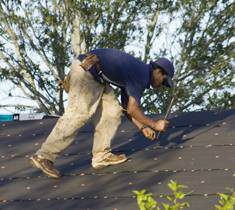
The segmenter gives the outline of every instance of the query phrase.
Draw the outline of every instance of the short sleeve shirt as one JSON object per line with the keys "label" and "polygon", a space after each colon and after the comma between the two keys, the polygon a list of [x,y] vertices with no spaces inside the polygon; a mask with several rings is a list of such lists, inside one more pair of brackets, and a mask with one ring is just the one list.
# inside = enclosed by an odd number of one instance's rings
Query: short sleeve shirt
{"label": "short sleeve shirt", "polygon": [[[122,107],[126,108],[128,101],[128,97],[133,96],[140,105],[140,100],[145,89],[150,87],[150,77],[152,69],[151,64],[146,64],[138,59],[129,54],[119,50],[115,49],[105,49],[97,49],[90,51],[90,53],[96,54],[100,61],[100,65],[104,76],[103,78],[108,82],[121,88],[121,97]],[[97,80],[99,80],[98,75],[93,67],[90,71]]]}

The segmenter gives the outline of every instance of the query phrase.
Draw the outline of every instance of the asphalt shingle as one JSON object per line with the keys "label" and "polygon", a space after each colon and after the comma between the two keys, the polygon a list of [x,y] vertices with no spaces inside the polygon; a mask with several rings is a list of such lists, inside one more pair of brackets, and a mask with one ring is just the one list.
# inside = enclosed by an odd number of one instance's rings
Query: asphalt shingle
{"label": "asphalt shingle", "polygon": [[[144,138],[128,120],[124,119],[113,141],[112,147],[114,152],[124,152],[130,160],[122,164],[98,170],[91,169],[91,153],[93,133],[93,127],[89,123],[80,130],[73,144],[62,153],[55,164],[63,174],[63,178],[56,180],[47,177],[29,164],[28,158],[38,149],[49,134],[58,118],[46,118],[42,120],[4,122],[0,122],[0,210],[21,209],[54,209],[58,210],[73,209],[131,210],[138,209],[136,199],[132,191],[135,190],[146,189],[151,192],[158,201],[164,200],[163,196],[170,193],[167,184],[171,179],[189,187],[189,191],[194,191],[185,198],[191,205],[189,209],[194,210],[202,209],[208,210],[213,209],[218,199],[217,192],[228,192],[227,187],[235,187],[235,145],[235,109],[219,112],[195,112],[170,115],[170,126],[166,133],[162,134],[159,141],[152,142]],[[150,116],[156,119],[160,116]]]}

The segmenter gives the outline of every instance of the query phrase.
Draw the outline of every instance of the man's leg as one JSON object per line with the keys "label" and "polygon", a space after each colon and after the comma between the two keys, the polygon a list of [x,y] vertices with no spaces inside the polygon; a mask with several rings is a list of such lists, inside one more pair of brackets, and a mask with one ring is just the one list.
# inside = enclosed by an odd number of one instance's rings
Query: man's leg
{"label": "man's leg", "polygon": [[[93,149],[92,154],[93,152],[92,166],[95,168],[100,168],[109,165],[117,164],[126,161],[126,157],[122,155],[123,156],[112,156],[111,149],[111,141],[116,133],[117,130],[121,122],[121,117],[122,109],[117,99],[111,86],[107,85],[102,96],[101,100],[96,113],[93,120],[95,127]],[[108,159],[112,157],[113,162],[106,163],[101,162]]]}
{"label": "man's leg", "polygon": [[46,140],[42,145],[42,146],[36,153],[36,155],[52,162],[58,157],[59,153],[68,147],[73,141],[78,131],[78,129],[82,127],[95,112],[102,96],[104,86],[99,83],[93,79],[93,77],[90,73],[85,71],[79,66],[80,62],[78,60],[74,60],[71,67],[70,78],[70,89],[68,97],[68,105],[65,109],[65,112],[62,117],[59,118],[55,126]]}

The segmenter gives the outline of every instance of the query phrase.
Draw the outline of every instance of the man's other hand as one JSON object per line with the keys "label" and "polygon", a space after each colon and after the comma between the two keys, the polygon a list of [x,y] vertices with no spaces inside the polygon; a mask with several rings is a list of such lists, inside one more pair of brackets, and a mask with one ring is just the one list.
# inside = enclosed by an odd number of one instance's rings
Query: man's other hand
{"label": "man's other hand", "polygon": [[156,134],[154,130],[149,127],[145,127],[147,128],[143,128],[142,132],[145,137],[151,140],[155,140],[156,136]]}
{"label": "man's other hand", "polygon": [[158,131],[161,132],[165,132],[169,124],[169,121],[165,120],[157,120],[155,123],[153,128]]}

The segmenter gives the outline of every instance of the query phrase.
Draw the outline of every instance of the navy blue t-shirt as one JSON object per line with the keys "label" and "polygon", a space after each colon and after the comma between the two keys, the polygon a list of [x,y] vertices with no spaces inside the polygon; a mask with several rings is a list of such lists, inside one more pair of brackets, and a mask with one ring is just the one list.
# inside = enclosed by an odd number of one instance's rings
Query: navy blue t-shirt
{"label": "navy blue t-shirt", "polygon": [[[140,105],[140,100],[144,90],[150,87],[150,77],[152,69],[151,64],[146,64],[129,54],[116,49],[96,49],[89,52],[95,54],[96,54],[100,61],[101,69],[106,79],[109,83],[113,84],[121,88],[121,99],[122,105],[125,109],[127,106],[129,96],[133,96]],[[92,67],[91,72],[94,76],[98,80],[96,71]]]}

